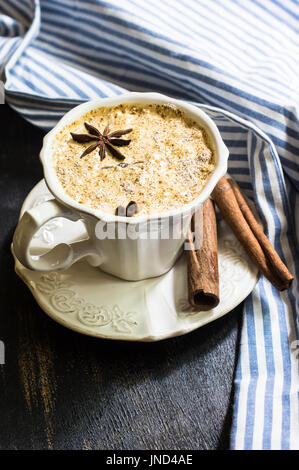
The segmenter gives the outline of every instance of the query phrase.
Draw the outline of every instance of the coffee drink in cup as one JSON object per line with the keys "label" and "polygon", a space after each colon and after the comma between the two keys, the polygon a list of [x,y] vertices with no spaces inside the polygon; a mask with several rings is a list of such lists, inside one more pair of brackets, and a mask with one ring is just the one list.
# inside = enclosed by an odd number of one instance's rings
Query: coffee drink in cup
{"label": "coffee drink in cup", "polygon": [[53,144],[53,165],[59,181],[65,193],[75,201],[93,209],[98,209],[111,214],[136,217],[140,214],[158,214],[182,207],[195,199],[201,192],[215,168],[215,159],[213,149],[205,130],[174,104],[141,104],[135,103],[97,108],[81,116],[78,120],[63,127],[55,137]]}

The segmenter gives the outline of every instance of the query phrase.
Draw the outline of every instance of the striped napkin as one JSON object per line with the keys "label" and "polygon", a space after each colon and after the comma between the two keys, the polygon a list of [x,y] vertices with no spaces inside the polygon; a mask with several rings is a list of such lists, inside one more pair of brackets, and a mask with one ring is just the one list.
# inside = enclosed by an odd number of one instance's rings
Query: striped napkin
{"label": "striped napkin", "polygon": [[[50,129],[64,113],[78,103],[100,96],[106,97],[121,94],[126,90],[157,91],[191,102],[203,108],[215,120],[230,151],[229,171],[249,198],[254,200],[264,223],[266,232],[278,253],[295,276],[299,269],[296,236],[298,232],[298,191],[299,187],[298,152],[299,141],[298,110],[299,5],[297,1],[285,0],[209,1],[193,0],[0,0],[0,66],[8,103],[26,119],[44,129]],[[299,449],[299,421],[298,411],[299,379],[298,302],[298,275],[290,290],[279,294],[262,276],[253,292],[245,301],[240,351],[234,382],[235,396],[231,443],[231,449]]]}

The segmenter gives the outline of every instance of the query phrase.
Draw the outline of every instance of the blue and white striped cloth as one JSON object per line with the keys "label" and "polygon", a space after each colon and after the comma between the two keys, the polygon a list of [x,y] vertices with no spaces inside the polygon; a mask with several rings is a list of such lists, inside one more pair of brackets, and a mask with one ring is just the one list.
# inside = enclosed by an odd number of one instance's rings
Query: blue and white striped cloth
{"label": "blue and white striped cloth", "polygon": [[45,129],[52,127],[62,114],[78,103],[95,97],[121,94],[124,90],[157,91],[192,102],[204,107],[216,122],[230,151],[229,171],[249,197],[254,199],[265,225],[266,232],[278,252],[296,277],[291,289],[280,294],[262,277],[251,295],[245,301],[240,353],[234,382],[235,398],[231,443],[231,449],[299,449],[299,390],[298,291],[298,261],[296,227],[298,236],[299,142],[298,109],[299,105],[299,5],[297,0],[92,0],[0,0],[0,65],[8,103],[29,121]]}

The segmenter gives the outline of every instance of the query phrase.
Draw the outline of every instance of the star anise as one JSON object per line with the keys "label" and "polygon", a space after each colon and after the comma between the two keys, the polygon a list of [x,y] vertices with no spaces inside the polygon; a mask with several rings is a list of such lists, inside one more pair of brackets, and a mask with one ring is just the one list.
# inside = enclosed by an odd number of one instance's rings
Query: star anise
{"label": "star anise", "polygon": [[96,128],[90,124],[84,121],[84,125],[88,132],[88,134],[81,134],[71,133],[72,137],[76,142],[83,143],[87,142],[96,141],[87,148],[82,154],[79,158],[82,158],[94,150],[99,146],[99,151],[100,159],[104,160],[106,153],[106,148],[115,157],[120,160],[124,160],[125,156],[115,147],[130,145],[131,140],[121,139],[120,137],[131,132],[133,129],[119,130],[110,133],[109,125],[107,125],[102,133]]}

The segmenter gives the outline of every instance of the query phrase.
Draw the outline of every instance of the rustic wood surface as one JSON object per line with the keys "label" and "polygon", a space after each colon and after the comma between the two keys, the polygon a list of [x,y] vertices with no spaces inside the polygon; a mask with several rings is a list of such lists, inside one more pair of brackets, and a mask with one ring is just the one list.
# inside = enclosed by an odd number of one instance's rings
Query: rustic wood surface
{"label": "rustic wood surface", "polygon": [[14,272],[14,265],[10,250],[12,236],[23,200],[31,189],[43,177],[38,157],[43,133],[26,122],[4,104],[0,108],[1,123],[0,172],[0,238],[0,287],[1,293],[0,340],[4,341],[6,350],[6,363],[0,367],[0,449],[180,449],[215,449],[228,447],[231,420],[232,386],[240,325],[241,306],[223,318],[188,335],[158,343],[146,344],[113,342],[86,337],[65,329],[46,316],[36,303],[30,292]]}

